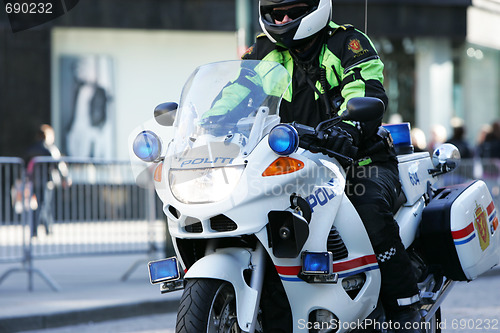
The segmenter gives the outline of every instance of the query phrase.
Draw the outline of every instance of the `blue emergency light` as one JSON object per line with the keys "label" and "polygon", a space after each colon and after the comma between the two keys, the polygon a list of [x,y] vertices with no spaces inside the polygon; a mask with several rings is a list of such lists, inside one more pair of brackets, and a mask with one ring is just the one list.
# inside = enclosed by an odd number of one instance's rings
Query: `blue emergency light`
{"label": "blue emergency light", "polygon": [[160,138],[153,132],[148,130],[145,130],[138,134],[133,143],[133,150],[137,157],[146,162],[153,162],[158,160],[161,155],[161,150],[162,150]]}
{"label": "blue emergency light", "polygon": [[410,124],[406,122],[407,123],[395,124],[390,124],[382,126],[389,131],[393,140],[394,146],[397,154],[408,154],[413,152],[413,148],[411,140],[410,131]]}
{"label": "blue emergency light", "polygon": [[273,128],[270,132],[268,139],[269,145],[274,152],[279,155],[289,155],[296,151],[298,146],[299,140],[297,130],[293,126],[286,124],[279,124]]}
{"label": "blue emergency light", "polygon": [[332,260],[333,262],[333,257],[331,252],[303,252],[302,257],[302,273],[307,275],[308,274],[331,274],[333,269]]}
{"label": "blue emergency light", "polygon": [[180,277],[178,265],[176,256],[170,258],[149,262],[148,265],[150,276],[151,283],[154,284],[171,281],[178,280]]}

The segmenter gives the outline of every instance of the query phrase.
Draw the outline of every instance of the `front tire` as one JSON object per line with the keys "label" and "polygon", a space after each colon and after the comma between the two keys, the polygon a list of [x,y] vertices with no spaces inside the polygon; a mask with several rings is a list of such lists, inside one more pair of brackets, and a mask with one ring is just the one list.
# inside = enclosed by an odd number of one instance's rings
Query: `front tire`
{"label": "front tire", "polygon": [[[232,285],[226,281],[210,279],[188,279],[185,289],[180,301],[179,310],[177,316],[176,333],[240,333],[241,331],[238,325],[236,309],[236,297],[234,289]],[[260,332],[259,327],[255,331]]]}

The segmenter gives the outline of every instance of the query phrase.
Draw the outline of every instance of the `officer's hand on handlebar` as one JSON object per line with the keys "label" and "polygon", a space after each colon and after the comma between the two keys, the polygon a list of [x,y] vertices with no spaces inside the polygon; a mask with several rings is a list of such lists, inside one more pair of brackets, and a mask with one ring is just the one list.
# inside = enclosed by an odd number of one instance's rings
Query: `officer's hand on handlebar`
{"label": "officer's hand on handlebar", "polygon": [[[356,155],[358,148],[354,146],[352,137],[348,132],[337,126],[334,126],[328,129],[319,133],[313,131],[309,132],[305,131],[299,127],[299,133],[301,133],[299,142],[299,146],[314,153],[319,152],[324,153],[331,157],[340,157],[331,153],[333,152],[345,157],[352,158]],[[297,124],[294,125],[297,129]],[[302,125],[298,125],[303,127]]]}
{"label": "officer's hand on handlebar", "polygon": [[320,152],[319,151],[319,147],[318,147],[320,143],[316,135],[309,134],[305,134],[300,136],[299,145],[302,148],[310,151],[314,153]]}
{"label": "officer's hand on handlebar", "polygon": [[[352,158],[357,154],[358,148],[353,144],[353,140],[351,136],[348,132],[337,126],[334,126],[324,132],[323,138],[320,138],[320,146],[332,151],[348,157]],[[327,152],[327,156],[334,157],[332,154]]]}

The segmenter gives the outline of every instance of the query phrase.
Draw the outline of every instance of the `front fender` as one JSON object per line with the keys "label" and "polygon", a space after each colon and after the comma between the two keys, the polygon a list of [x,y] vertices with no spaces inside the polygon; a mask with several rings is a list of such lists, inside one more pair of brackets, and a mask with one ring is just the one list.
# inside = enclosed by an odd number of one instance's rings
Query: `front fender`
{"label": "front fender", "polygon": [[235,291],[236,297],[236,305],[238,324],[243,331],[249,331],[257,304],[258,297],[260,291],[251,288],[245,281],[243,273],[245,269],[251,269],[251,261],[252,253],[248,250],[240,248],[225,248],[223,249],[218,249],[213,253],[202,258],[193,264],[184,276],[185,279],[204,278],[223,280],[231,283]]}

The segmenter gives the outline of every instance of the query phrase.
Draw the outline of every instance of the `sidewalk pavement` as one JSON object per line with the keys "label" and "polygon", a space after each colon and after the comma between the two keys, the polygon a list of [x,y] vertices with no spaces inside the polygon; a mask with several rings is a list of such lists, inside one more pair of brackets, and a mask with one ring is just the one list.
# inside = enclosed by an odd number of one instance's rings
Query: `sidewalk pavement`
{"label": "sidewalk pavement", "polygon": [[[34,260],[34,267],[40,270],[60,286],[60,291],[56,292],[38,275],[34,275],[34,287],[32,292],[28,291],[28,275],[24,272],[17,272],[10,275],[0,284],[0,333],[6,333],[35,330],[139,316],[177,311],[182,291],[165,294],[160,294],[159,285],[150,285],[147,267],[148,260],[145,256],[131,255],[117,255],[38,260]],[[450,326],[454,320],[476,319],[494,320],[498,323],[500,307],[500,299],[497,293],[493,292],[500,281],[500,267],[496,267],[470,283],[457,283],[443,304],[443,319]],[[0,264],[0,277],[11,268],[21,268],[20,264]],[[126,281],[121,281],[122,276],[132,267],[136,267]]]}
{"label": "sidewalk pavement", "polygon": [[[60,287],[59,291],[55,291],[36,273],[33,278],[33,291],[28,291],[28,274],[24,272],[14,272],[0,283],[0,333],[15,332],[64,326],[158,313],[173,312],[177,310],[182,291],[178,291],[161,295],[158,285],[151,285],[149,281],[146,256],[132,255],[117,255],[113,256],[74,257],[59,259],[34,260],[34,267],[41,271]],[[0,264],[0,277],[11,268],[22,268],[21,264]],[[126,281],[121,280],[124,275],[132,267],[132,272]]]}

